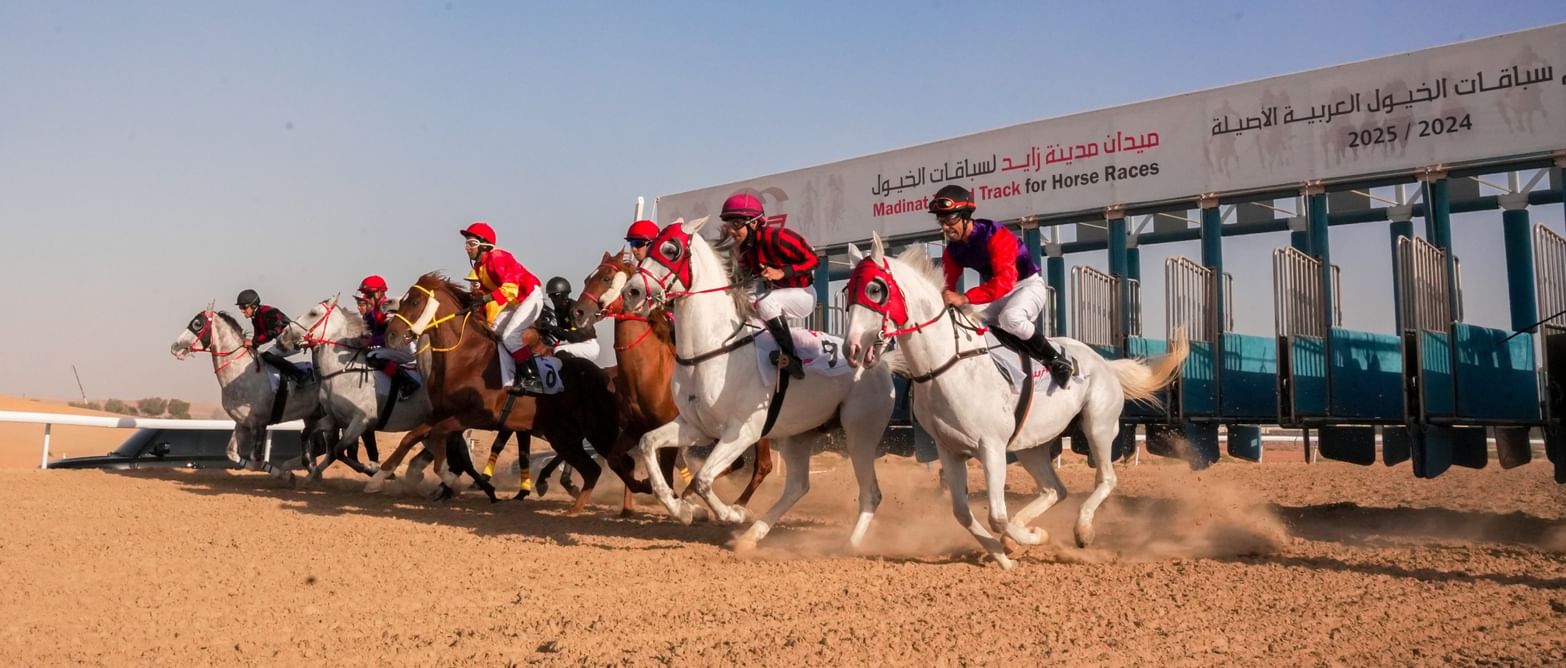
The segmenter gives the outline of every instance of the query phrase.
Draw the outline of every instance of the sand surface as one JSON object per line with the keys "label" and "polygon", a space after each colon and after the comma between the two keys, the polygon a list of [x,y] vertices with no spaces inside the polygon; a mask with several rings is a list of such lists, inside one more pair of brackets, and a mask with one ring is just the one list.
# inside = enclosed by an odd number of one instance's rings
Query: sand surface
{"label": "sand surface", "polygon": [[[1023,549],[1011,573],[982,560],[972,540],[955,524],[932,471],[901,457],[882,458],[879,469],[886,498],[863,556],[844,549],[855,497],[846,461],[828,453],[813,460],[813,490],[756,553],[738,556],[725,547],[733,529],[714,525],[680,526],[647,502],[632,520],[613,516],[619,485],[602,484],[588,515],[567,518],[562,495],[490,506],[476,491],[441,506],[410,494],[365,495],[356,480],[340,477],[297,488],[254,472],[0,470],[0,515],[8,529],[0,550],[0,653],[10,665],[508,665],[512,664],[1033,665],[1044,662],[1103,665],[1559,665],[1566,660],[1566,493],[1541,462],[1516,470],[1455,470],[1434,481],[1416,480],[1408,470],[1329,463],[1222,464],[1200,474],[1163,459],[1120,469],[1121,485],[1098,515],[1099,543],[1085,551],[1071,546],[1070,525],[1093,477],[1080,458],[1068,454],[1061,473],[1073,495],[1039,521],[1051,534],[1048,545]],[[1033,493],[1025,475],[1013,470],[1011,505],[1015,511]],[[765,508],[781,485],[776,475],[752,506]]]}

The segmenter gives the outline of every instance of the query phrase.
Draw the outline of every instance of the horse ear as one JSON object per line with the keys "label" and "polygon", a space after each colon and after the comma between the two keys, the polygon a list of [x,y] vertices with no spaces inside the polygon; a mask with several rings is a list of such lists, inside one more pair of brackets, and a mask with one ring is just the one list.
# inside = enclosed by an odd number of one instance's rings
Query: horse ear
{"label": "horse ear", "polygon": [[875,262],[880,262],[884,260],[885,252],[884,246],[878,232],[872,232],[871,256]]}
{"label": "horse ear", "polygon": [[604,252],[602,257],[601,262],[609,262],[614,257],[608,252]]}
{"label": "horse ear", "polygon": [[850,243],[848,246],[848,253],[852,264],[857,264],[864,259],[865,255],[857,246],[856,244]]}
{"label": "horse ear", "polygon": [[697,235],[705,224],[709,221],[709,217],[705,216],[688,222],[680,221],[676,224],[683,223],[683,228],[686,233],[693,236]]}

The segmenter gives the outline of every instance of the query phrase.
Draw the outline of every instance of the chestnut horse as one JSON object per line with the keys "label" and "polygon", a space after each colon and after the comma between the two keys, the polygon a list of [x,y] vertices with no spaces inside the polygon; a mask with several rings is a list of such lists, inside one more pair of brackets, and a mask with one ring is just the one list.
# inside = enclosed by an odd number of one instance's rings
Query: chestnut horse
{"label": "chestnut horse", "polygon": [[[631,513],[631,491],[649,494],[653,491],[646,480],[631,482],[635,460],[630,454],[645,433],[670,422],[679,414],[671,393],[675,355],[672,319],[667,311],[660,306],[645,316],[625,313],[619,293],[627,280],[638,272],[635,258],[625,253],[616,255],[605,252],[598,268],[586,278],[572,314],[578,327],[589,327],[605,316],[616,319],[614,345],[619,372],[615,378],[616,393],[620,401],[621,432],[614,449],[604,457],[628,485],[622,515]],[[764,438],[755,445],[755,462],[752,477],[736,503],[744,507],[770,471],[773,463],[769,444]],[[660,458],[666,480],[670,478],[674,451],[665,451]]]}
{"label": "chestnut horse", "polygon": [[[467,428],[536,433],[550,443],[556,452],[584,476],[584,485],[569,512],[580,513],[590,497],[602,470],[582,446],[584,438],[601,452],[609,451],[618,435],[615,404],[606,373],[592,361],[568,356],[560,358],[564,391],[556,395],[514,397],[502,386],[498,336],[479,313],[466,311],[477,300],[465,286],[456,284],[435,272],[422,276],[401,298],[398,313],[387,326],[387,348],[405,350],[423,338],[418,354],[433,408],[431,419],[437,437]],[[494,501],[493,488],[472,469],[471,461],[459,461],[455,464],[476,480]],[[452,478],[445,481],[449,487],[456,481]]]}

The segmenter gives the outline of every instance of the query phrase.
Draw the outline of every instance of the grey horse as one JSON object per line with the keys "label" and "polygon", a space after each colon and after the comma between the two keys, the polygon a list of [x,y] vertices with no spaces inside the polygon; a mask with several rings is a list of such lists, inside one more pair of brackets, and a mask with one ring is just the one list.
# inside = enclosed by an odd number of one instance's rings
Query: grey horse
{"label": "grey horse", "polygon": [[[291,469],[301,466],[308,450],[296,459],[274,467],[264,457],[265,430],[272,418],[276,395],[270,378],[277,373],[261,362],[245,343],[240,325],[231,315],[210,307],[196,314],[171,346],[170,353],[182,361],[192,352],[211,353],[213,367],[221,392],[221,402],[224,410],[236,424],[227,452],[228,458],[249,470],[263,470],[276,477],[293,481]],[[313,444],[320,412],[318,382],[312,381],[290,390],[278,421],[305,420],[304,444]]]}
{"label": "grey horse", "polygon": [[[388,378],[380,370],[384,363],[364,344],[366,331],[361,316],[343,311],[334,297],[319,303],[292,323],[278,339],[280,345],[290,349],[310,348],[320,382],[319,398],[323,413],[323,429],[341,429],[339,440],[329,448],[327,459],[311,471],[311,479],[318,479],[322,470],[335,459],[339,458],[369,430],[409,433],[394,455],[386,460],[392,464],[385,469],[360,468],[351,460],[345,460],[357,470],[372,477],[366,488],[367,493],[379,491],[411,445],[427,436],[428,430],[418,429],[426,424],[433,408],[423,385],[397,402],[381,424],[381,397],[390,398],[391,387]],[[415,484],[427,456],[422,454],[409,465]]]}

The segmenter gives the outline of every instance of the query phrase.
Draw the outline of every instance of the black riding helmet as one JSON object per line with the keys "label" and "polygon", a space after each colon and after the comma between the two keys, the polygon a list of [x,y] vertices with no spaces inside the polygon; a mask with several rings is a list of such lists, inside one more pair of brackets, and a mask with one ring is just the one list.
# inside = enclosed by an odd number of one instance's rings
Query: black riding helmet
{"label": "black riding helmet", "polygon": [[246,289],[240,292],[236,300],[236,306],[243,308],[249,306],[259,306],[261,301],[257,292],[252,289]]}
{"label": "black riding helmet", "polygon": [[572,287],[569,281],[563,277],[556,276],[548,280],[545,287],[546,294],[552,297],[562,295],[568,295],[572,292]]}
{"label": "black riding helmet", "polygon": [[965,218],[971,218],[976,209],[975,201],[972,192],[961,186],[953,184],[942,187],[931,199],[928,208],[929,213],[939,216],[948,215],[952,213],[960,213]]}

